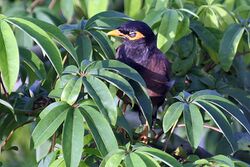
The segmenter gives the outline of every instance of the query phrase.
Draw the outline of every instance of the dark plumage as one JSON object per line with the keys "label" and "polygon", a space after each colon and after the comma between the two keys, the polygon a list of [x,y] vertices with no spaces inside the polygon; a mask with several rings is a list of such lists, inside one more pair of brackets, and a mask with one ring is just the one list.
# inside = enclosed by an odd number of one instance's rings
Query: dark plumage
{"label": "dark plumage", "polygon": [[146,83],[148,95],[150,96],[152,103],[154,107],[159,107],[164,102],[165,96],[170,87],[169,85],[170,77],[169,79],[170,71],[170,65],[164,54],[157,48],[156,43],[156,36],[148,25],[143,22],[139,21],[130,21],[123,24],[118,28],[108,33],[108,35],[119,36],[125,38],[122,44],[117,48],[116,57],[119,60],[135,69],[142,76]]}

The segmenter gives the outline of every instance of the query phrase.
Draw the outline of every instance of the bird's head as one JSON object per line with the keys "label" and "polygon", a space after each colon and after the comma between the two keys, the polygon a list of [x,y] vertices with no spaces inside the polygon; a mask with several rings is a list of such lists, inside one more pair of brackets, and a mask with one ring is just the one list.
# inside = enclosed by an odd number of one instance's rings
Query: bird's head
{"label": "bird's head", "polygon": [[149,26],[145,23],[141,21],[129,21],[123,24],[119,27],[118,28],[107,33],[107,35],[119,37],[121,37],[127,42],[133,42],[131,43],[138,42],[144,42],[149,45],[153,44],[154,46],[156,43],[156,37],[155,35]]}

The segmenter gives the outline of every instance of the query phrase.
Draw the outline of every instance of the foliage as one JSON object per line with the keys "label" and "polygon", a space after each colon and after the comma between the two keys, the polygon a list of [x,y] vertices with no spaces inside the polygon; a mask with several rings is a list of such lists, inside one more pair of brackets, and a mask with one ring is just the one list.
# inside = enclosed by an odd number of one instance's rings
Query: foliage
{"label": "foliage", "polygon": [[[13,141],[19,141],[18,137],[12,136],[19,130],[26,129],[29,124],[29,131],[25,140],[31,140],[31,149],[27,152],[37,159],[28,161],[34,166],[160,166],[248,166],[250,152],[249,148],[250,122],[249,90],[250,86],[249,74],[250,54],[250,3],[246,0],[200,0],[196,1],[186,0],[127,0],[123,1],[117,0],[107,1],[93,0],[79,1],[60,0],[62,1],[1,1],[0,28],[0,130],[0,150],[3,155],[11,155],[0,158],[2,165],[9,166],[17,163],[9,161],[13,152],[19,152],[21,146],[16,146]],[[124,116],[122,100],[117,95],[120,91],[131,100],[131,110],[135,110],[134,105],[138,105],[146,122],[151,126],[153,110],[151,102],[145,90],[146,84],[137,71],[123,63],[115,60],[115,49],[122,41],[107,37],[106,32],[115,28],[126,21],[135,19],[142,20],[148,24],[157,35],[157,46],[165,54],[172,64],[172,77],[175,83],[171,91],[167,94],[165,103],[158,109],[158,118],[154,129],[149,132],[149,140],[147,144],[140,142],[139,135],[144,127],[135,123],[127,113],[134,113],[128,110]]]}

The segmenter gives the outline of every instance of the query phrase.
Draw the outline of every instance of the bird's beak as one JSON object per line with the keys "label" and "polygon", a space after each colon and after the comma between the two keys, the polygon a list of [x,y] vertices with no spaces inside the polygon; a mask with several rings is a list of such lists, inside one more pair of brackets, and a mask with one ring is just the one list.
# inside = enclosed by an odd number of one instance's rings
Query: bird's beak
{"label": "bird's beak", "polygon": [[122,33],[117,29],[110,31],[106,34],[109,36],[114,36],[119,37],[120,36],[124,36],[124,34]]}

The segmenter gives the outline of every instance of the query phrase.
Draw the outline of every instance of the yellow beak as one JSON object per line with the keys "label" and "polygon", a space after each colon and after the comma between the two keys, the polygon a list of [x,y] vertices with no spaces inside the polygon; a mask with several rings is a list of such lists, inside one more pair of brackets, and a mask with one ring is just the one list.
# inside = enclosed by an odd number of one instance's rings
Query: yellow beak
{"label": "yellow beak", "polygon": [[110,31],[106,34],[110,36],[115,36],[119,37],[120,36],[124,36],[124,34],[122,33],[117,29]]}

